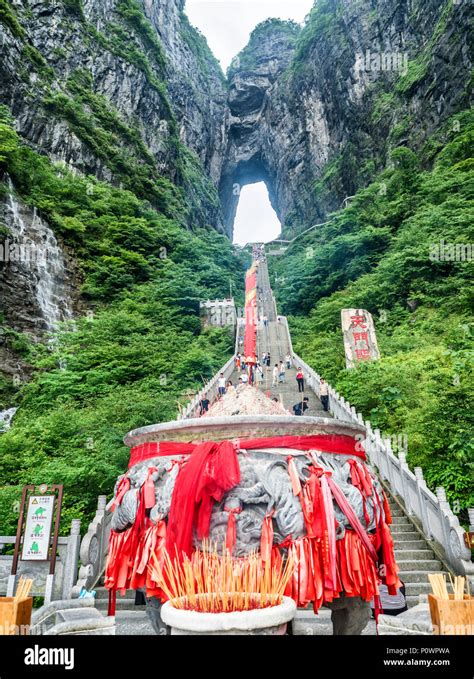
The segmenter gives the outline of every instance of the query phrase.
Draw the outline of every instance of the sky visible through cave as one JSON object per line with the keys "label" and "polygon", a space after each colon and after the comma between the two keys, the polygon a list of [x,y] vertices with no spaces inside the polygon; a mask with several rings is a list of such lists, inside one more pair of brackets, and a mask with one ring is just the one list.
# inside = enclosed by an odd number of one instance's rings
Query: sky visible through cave
{"label": "sky visible through cave", "polygon": [[[314,4],[314,0],[186,0],[186,12],[192,24],[204,34],[212,51],[221,64],[225,72],[232,60],[245,46],[248,42],[250,34],[257,24],[271,17],[302,22]],[[241,193],[234,226],[234,242],[240,245],[256,241],[267,242],[279,236],[281,229],[280,222],[270,203],[266,186],[262,183],[244,186]]]}

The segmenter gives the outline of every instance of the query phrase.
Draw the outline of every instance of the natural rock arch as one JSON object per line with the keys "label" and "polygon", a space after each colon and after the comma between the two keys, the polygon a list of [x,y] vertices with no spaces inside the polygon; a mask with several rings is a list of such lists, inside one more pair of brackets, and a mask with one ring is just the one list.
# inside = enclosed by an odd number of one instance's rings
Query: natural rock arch
{"label": "natural rock arch", "polygon": [[249,44],[234,60],[229,72],[229,78],[227,147],[219,185],[219,192],[226,232],[232,239],[234,222],[241,191],[245,185],[265,181],[273,209],[281,221],[281,212],[278,198],[279,192],[276,183],[276,170],[271,138],[265,113],[270,101],[272,90],[279,77],[289,64],[294,52],[294,38],[298,30],[296,26],[276,20],[271,20],[259,26],[252,35]]}

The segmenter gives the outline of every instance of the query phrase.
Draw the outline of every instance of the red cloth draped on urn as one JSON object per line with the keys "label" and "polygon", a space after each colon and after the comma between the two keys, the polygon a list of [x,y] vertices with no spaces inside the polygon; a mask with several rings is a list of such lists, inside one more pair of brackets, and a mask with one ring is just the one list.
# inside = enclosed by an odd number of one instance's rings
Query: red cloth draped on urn
{"label": "red cloth draped on urn", "polygon": [[[286,549],[293,553],[297,567],[286,591],[302,607],[312,602],[316,612],[323,603],[329,603],[344,593],[348,596],[358,596],[367,601],[378,595],[378,583],[383,581],[392,594],[401,583],[398,578],[391,535],[387,525],[391,520],[385,495],[380,498],[364,463],[365,456],[350,436],[321,435],[306,437],[278,437],[247,441],[204,442],[197,444],[166,443],[142,445],[131,451],[131,458],[136,461],[153,457],[186,454],[191,456],[180,467],[176,480],[167,522],[162,520],[155,524],[149,519],[148,514],[155,501],[152,475],[156,468],[150,467],[145,482],[138,492],[138,508],[134,525],[122,533],[111,532],[105,582],[107,589],[124,591],[129,588],[145,588],[148,596],[166,597],[153,580],[148,566],[153,560],[152,554],[160,562],[166,549],[169,554],[191,554],[194,530],[200,539],[208,536],[214,502],[220,502],[229,491],[241,482],[237,451],[240,446],[244,450],[282,447],[303,450],[311,463],[309,477],[305,482],[299,479],[292,455],[287,458],[290,484],[294,495],[299,497],[305,522],[306,535],[295,540],[289,535],[281,545],[273,544],[272,512],[266,516],[262,527],[261,548],[262,560],[281,560]],[[358,518],[330,473],[321,466],[315,450],[350,455],[357,459],[350,459],[352,484],[360,490],[363,499],[365,527]],[[235,544],[239,510],[225,507],[229,515],[226,542],[229,549]],[[336,539],[337,524],[333,502],[343,511],[350,526],[341,539]],[[368,534],[369,517],[366,506],[369,497],[376,504],[376,532]],[[120,484],[114,505],[118,506],[130,485],[126,476]]]}

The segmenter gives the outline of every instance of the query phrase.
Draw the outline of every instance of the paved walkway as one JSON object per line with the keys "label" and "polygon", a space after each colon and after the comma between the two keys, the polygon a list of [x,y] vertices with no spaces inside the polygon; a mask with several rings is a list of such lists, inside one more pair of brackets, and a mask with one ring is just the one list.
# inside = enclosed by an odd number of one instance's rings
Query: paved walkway
{"label": "paved walkway", "polygon": [[[296,379],[297,365],[286,370],[284,381],[273,385],[273,367],[281,360],[285,361],[286,355],[290,353],[290,347],[285,325],[279,322],[275,310],[275,306],[268,273],[267,262],[260,262],[257,279],[258,318],[262,319],[265,315],[268,319],[266,326],[260,319],[257,330],[257,349],[259,360],[264,352],[271,355],[270,367],[264,367],[264,380],[259,388],[272,398],[277,397],[284,407],[293,413],[292,407],[306,396],[309,398],[309,408],[305,415],[330,417],[329,413],[325,413],[318,396],[310,389],[305,386],[305,393],[299,393]],[[231,380],[234,385],[238,384],[240,375],[239,371],[234,371]]]}

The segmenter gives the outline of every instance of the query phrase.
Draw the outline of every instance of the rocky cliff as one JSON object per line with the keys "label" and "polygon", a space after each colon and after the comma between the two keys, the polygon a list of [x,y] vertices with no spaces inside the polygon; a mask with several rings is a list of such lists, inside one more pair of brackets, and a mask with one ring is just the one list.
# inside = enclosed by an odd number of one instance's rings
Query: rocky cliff
{"label": "rocky cliff", "polygon": [[[84,176],[91,176],[131,191],[161,213],[188,228],[203,227],[224,231],[217,191],[226,144],[227,90],[224,75],[202,36],[191,27],[183,11],[184,0],[0,0],[0,103],[9,108],[19,137],[38,153]],[[29,179],[22,174],[23,188],[12,185],[7,166],[0,195],[0,233],[6,235],[0,266],[0,321],[13,332],[27,332],[35,341],[72,315],[80,303],[81,275],[72,249],[65,244],[65,234],[55,234],[40,196],[26,196]],[[23,375],[25,366],[11,348],[13,343],[4,332],[0,339],[0,359],[6,374]]]}
{"label": "rocky cliff", "polygon": [[275,20],[267,20],[255,29],[247,46],[233,61],[228,73],[229,87],[229,111],[228,140],[220,184],[220,196],[227,232],[231,235],[241,188],[247,184],[262,181],[266,182],[273,207],[281,217],[283,185],[277,177],[277,167],[280,161],[278,145],[281,140],[282,129],[271,129],[271,117],[277,113],[272,100],[278,91],[280,79],[289,67],[294,55],[294,48],[299,29],[297,24]]}
{"label": "rocky cliff", "polygon": [[230,97],[231,121],[228,151],[221,187],[221,195],[229,230],[233,220],[235,199],[229,198],[231,185],[262,179],[267,181],[271,198],[287,235],[307,227],[341,205],[343,200],[369,181],[388,161],[390,149],[406,144],[415,150],[453,114],[469,106],[472,57],[469,26],[472,21],[472,7],[469,2],[446,0],[319,0],[297,38],[291,26],[269,21],[258,29],[230,73]]}
{"label": "rocky cliff", "polygon": [[[269,19],[254,30],[248,45],[234,60],[226,81],[204,38],[187,21],[182,0],[0,0],[0,102],[9,108],[19,137],[35,151],[85,177],[91,176],[130,191],[164,216],[188,228],[212,228],[231,237],[241,186],[263,179],[286,235],[292,235],[322,219],[388,164],[392,148],[407,145],[416,151],[453,114],[469,105],[472,58],[469,41],[470,3],[463,0],[318,0],[303,28],[290,22]],[[78,273],[73,250],[67,248],[67,229],[56,234],[51,198],[41,192],[26,196],[32,177],[22,174],[20,187],[4,185],[2,211],[5,234],[14,234],[26,224],[23,237],[52,244],[55,267],[42,282],[40,270],[10,264],[1,270],[2,313],[14,331],[26,331],[36,337],[70,315],[80,302]],[[429,153],[421,160],[429,166]]]}
{"label": "rocky cliff", "polygon": [[212,196],[213,184],[218,182],[222,163],[227,112],[225,80],[219,66],[211,54],[203,37],[190,26],[183,12],[184,0],[32,0],[27,3],[17,0],[8,4],[3,0],[5,19],[0,25],[2,52],[0,67],[1,90],[0,101],[11,108],[20,135],[52,159],[61,161],[81,172],[123,185],[162,209],[161,187],[166,179],[186,193],[190,212],[183,221],[189,225],[211,225],[221,231],[218,199]]}
{"label": "rocky cliff", "polygon": [[[185,0],[13,0],[0,27],[3,55],[0,65],[1,101],[12,108],[20,134],[42,152],[83,172],[120,184],[164,209],[161,191],[166,179],[186,195],[189,213],[179,215],[187,225],[208,225],[231,234],[241,185],[265,179],[274,206],[287,232],[305,226],[336,208],[386,164],[391,147],[408,144],[417,150],[429,134],[452,114],[468,105],[472,60],[469,41],[470,2],[446,0],[318,0],[303,29],[289,21],[269,20],[256,28],[247,47],[234,60],[227,83],[205,40],[189,23],[183,11]],[[214,188],[219,187],[220,205]]]}

